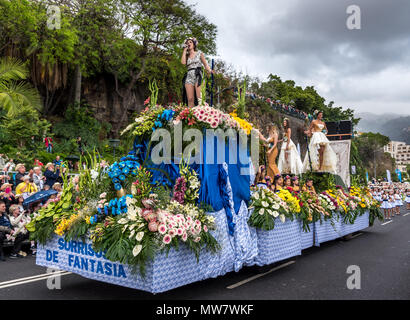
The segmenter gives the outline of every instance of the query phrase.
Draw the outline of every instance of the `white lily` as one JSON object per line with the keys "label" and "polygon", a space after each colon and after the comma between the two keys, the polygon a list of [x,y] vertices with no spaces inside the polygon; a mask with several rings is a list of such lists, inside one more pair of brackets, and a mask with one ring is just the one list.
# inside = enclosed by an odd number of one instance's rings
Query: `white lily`
{"label": "white lily", "polygon": [[138,234],[137,232],[136,239],[139,243],[143,238],[144,236],[144,232],[139,232]]}
{"label": "white lily", "polygon": [[140,253],[142,249],[142,245],[136,245],[133,250],[133,254],[135,258],[139,253]]}
{"label": "white lily", "polygon": [[123,225],[128,223],[128,220],[125,218],[123,218],[118,221],[119,224],[123,224]]}
{"label": "white lily", "polygon": [[285,223],[286,218],[284,214],[282,214],[279,216],[281,221],[283,222],[281,223]]}

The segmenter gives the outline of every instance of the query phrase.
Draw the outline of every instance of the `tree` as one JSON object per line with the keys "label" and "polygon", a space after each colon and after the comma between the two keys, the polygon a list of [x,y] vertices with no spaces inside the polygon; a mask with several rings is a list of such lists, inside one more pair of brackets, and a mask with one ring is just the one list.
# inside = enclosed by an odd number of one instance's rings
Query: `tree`
{"label": "tree", "polygon": [[361,135],[353,140],[354,145],[357,150],[357,154],[353,148],[352,149],[354,156],[360,159],[359,165],[361,169],[365,169],[369,171],[369,175],[373,173],[375,168],[377,169],[376,175],[380,175],[387,169],[392,170],[394,167],[394,161],[389,154],[383,152],[382,148],[390,142],[390,138],[379,133],[375,133],[369,132]]}

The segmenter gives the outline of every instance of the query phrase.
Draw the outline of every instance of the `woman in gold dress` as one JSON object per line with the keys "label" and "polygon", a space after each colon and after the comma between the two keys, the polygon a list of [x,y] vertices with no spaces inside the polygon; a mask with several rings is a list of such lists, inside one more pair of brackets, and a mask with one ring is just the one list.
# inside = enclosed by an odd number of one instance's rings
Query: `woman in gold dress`
{"label": "woman in gold dress", "polygon": [[262,141],[267,145],[268,145],[267,158],[268,165],[267,166],[267,174],[273,181],[273,179],[276,175],[280,175],[280,172],[276,164],[276,159],[278,155],[278,150],[277,146],[278,140],[279,135],[277,126],[275,124],[271,124],[273,125],[270,125],[268,130],[269,136],[266,140],[259,132],[259,136]]}

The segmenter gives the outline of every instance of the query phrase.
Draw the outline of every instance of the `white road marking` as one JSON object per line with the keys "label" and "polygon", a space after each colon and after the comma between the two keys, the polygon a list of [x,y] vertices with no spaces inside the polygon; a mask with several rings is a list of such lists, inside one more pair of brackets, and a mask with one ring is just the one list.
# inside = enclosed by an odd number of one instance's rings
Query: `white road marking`
{"label": "white road marking", "polygon": [[353,239],[363,234],[364,233],[359,232],[361,233],[359,233],[355,235],[351,236],[351,239]]}
{"label": "white road marking", "polygon": [[393,222],[393,220],[391,220],[382,224],[380,225],[384,226],[385,225]]}
{"label": "white road marking", "polygon": [[402,216],[404,217],[410,215],[410,212],[404,215]]}
{"label": "white road marking", "polygon": [[[50,275],[50,273],[46,273],[44,274],[36,275],[22,278],[10,280],[10,281],[1,282],[0,285],[0,286],[2,285],[11,283],[16,282],[22,281],[35,278],[42,277],[49,275]],[[65,272],[66,271],[58,271],[52,274],[57,274]]]}
{"label": "white road marking", "polygon": [[264,273],[256,275],[244,280],[234,284],[227,287],[227,289],[233,289],[238,287],[249,282],[259,278],[273,272],[295,263],[295,261],[293,260],[278,266]]}
{"label": "white road marking", "polygon": [[62,276],[72,274],[71,272],[62,271],[60,272],[48,273],[40,275],[29,277],[22,278],[9,281],[1,282],[0,285],[0,289],[4,289],[5,288],[24,284],[39,281],[44,280],[58,276]]}

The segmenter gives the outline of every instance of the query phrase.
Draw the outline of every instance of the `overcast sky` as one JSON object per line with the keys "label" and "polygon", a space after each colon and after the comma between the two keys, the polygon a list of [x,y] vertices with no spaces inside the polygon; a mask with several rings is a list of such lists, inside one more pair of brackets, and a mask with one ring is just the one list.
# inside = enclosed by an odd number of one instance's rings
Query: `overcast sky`
{"label": "overcast sky", "polygon": [[[263,81],[270,73],[279,75],[284,80],[295,80],[298,86],[314,85],[318,91],[328,102],[333,100],[337,106],[349,107],[359,112],[410,114],[410,0],[229,0],[184,0],[189,4],[195,4],[196,11],[205,16],[218,27],[217,49],[219,58],[234,65],[236,69],[253,76],[259,76]],[[346,25],[349,15],[346,11],[349,5],[359,5],[361,12],[361,30],[349,30]]]}

